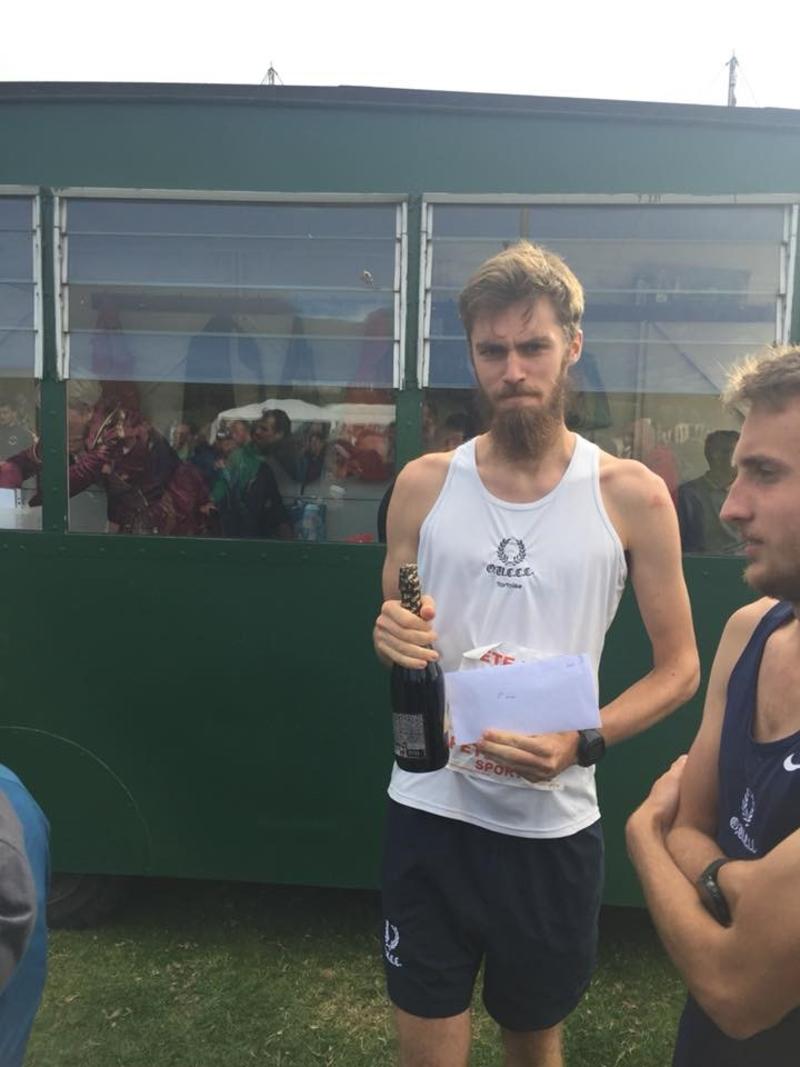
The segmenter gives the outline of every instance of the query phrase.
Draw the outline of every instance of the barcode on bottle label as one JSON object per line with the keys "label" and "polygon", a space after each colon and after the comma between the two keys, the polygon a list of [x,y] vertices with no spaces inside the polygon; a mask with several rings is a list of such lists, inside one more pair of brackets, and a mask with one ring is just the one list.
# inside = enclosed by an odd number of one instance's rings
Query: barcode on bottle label
{"label": "barcode on bottle label", "polygon": [[399,713],[393,713],[394,752],[396,756],[403,758],[425,758],[425,742],[424,721],[421,715],[410,715]]}

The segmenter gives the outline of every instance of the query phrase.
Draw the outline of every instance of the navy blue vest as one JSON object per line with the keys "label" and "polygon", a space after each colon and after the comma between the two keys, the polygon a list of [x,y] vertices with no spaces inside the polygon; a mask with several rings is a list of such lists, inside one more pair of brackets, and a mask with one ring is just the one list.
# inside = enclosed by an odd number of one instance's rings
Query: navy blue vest
{"label": "navy blue vest", "polygon": [[17,777],[6,767],[0,764],[0,787],[6,795],[23,829],[27,856],[31,867],[37,895],[37,919],[25,952],[9,982],[0,995],[0,1067],[21,1067],[31,1026],[41,998],[46,976],[47,937],[46,918],[46,901],[49,872],[48,844],[49,826],[44,814]]}
{"label": "navy blue vest", "polygon": [[[719,753],[718,824],[716,838],[722,852],[733,859],[753,859],[763,855],[800,827],[800,730],[777,741],[760,743],[753,740],[752,727],[756,706],[758,674],[768,636],[794,617],[792,605],[782,601],[769,610],[760,621],[730,675]],[[726,1037],[690,996],[681,1019],[673,1067],[796,1067],[800,1060],[800,1008],[793,1010],[778,1025],[741,1042]]]}

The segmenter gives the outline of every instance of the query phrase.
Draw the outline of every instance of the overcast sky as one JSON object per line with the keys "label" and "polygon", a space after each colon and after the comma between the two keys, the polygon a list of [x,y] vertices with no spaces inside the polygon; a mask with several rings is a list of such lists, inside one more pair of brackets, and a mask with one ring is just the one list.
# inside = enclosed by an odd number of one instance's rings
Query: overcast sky
{"label": "overcast sky", "polygon": [[678,102],[725,104],[727,91],[727,61],[734,50],[740,62],[737,96],[740,106],[800,108],[798,54],[800,7],[796,1],[682,0],[654,3],[605,0],[562,2],[445,3],[441,0],[404,0],[396,4],[358,0],[225,0],[221,3],[177,0],[142,0],[125,5],[109,0],[36,1],[4,0],[0,44],[0,81],[103,81],[225,83],[260,83],[272,62],[285,85],[359,85]]}

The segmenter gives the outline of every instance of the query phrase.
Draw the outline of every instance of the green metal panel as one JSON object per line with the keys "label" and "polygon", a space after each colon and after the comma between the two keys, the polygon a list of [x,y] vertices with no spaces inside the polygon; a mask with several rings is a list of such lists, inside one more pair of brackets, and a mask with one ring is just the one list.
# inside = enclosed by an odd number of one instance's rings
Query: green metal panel
{"label": "green metal panel", "polygon": [[[87,841],[95,841],[97,856],[89,869],[128,873],[142,872],[142,825],[148,829],[149,870],[157,873],[354,885],[373,884],[384,787],[392,761],[384,675],[370,651],[370,628],[378,607],[381,551],[367,546],[356,551],[321,545],[236,543],[0,534],[4,597],[16,606],[13,627],[3,627],[1,689],[4,759],[34,786],[53,825],[54,863],[68,870],[89,865]],[[55,737],[108,771],[109,788],[101,796],[94,793],[99,774],[82,774],[72,759],[55,775]],[[138,820],[122,819],[110,848],[108,803],[138,813]]]}
{"label": "green metal panel", "polygon": [[463,98],[458,106],[434,107],[412,94],[395,94],[402,103],[370,106],[366,103],[339,105],[336,90],[310,103],[293,106],[291,92],[254,94],[249,101],[182,99],[178,88],[159,99],[103,99],[115,95],[101,86],[83,100],[72,100],[62,89],[61,98],[45,101],[14,94],[13,86],[0,93],[0,126],[5,150],[0,161],[0,182],[66,186],[325,192],[582,193],[701,194],[795,192],[800,172],[800,126],[794,113],[746,111],[734,116],[726,108],[639,107],[639,112],[607,104],[605,113],[594,114],[575,100],[571,109],[545,110],[537,100],[509,111],[497,103],[478,106]]}
{"label": "green metal panel", "polygon": [[[16,604],[13,629],[2,630],[3,758],[34,786],[53,824],[54,862],[59,868],[363,886],[375,885],[384,795],[391,759],[386,677],[370,652],[370,629],[379,604],[380,549],[319,546],[0,534],[0,558],[8,602]],[[699,718],[699,698],[656,728],[610,752],[599,776],[609,852],[607,901],[630,904],[639,898],[621,838],[625,818],[645,794],[654,776],[690,745]],[[707,672],[725,617],[748,598],[736,560],[686,560],[704,665]],[[632,596],[626,595],[609,637],[601,675],[606,700],[647,670],[648,644]],[[61,765],[55,757],[68,748],[76,750]]]}

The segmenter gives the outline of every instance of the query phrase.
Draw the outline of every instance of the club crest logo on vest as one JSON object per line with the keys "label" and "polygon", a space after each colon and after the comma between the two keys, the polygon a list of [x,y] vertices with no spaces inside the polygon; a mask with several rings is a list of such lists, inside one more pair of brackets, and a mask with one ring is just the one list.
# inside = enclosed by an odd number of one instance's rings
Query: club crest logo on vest
{"label": "club crest logo on vest", "polygon": [[502,539],[498,547],[497,554],[502,563],[512,566],[522,563],[526,556],[526,550],[524,544],[520,539],[510,537]]}
{"label": "club crest logo on vest", "polygon": [[745,791],[741,805],[741,809],[742,819],[745,825],[749,827],[755,812],[755,797],[749,786]]}
{"label": "club crest logo on vest", "polygon": [[756,799],[751,787],[746,787],[741,803],[741,820],[736,816],[731,817],[729,825],[733,832],[747,850],[753,854],[757,853],[757,845],[747,831],[754,817],[756,806]]}
{"label": "club crest logo on vest", "polygon": [[[515,537],[505,537],[499,543],[495,554],[500,563],[489,562],[486,567],[486,573],[501,578],[509,579],[530,578],[534,577],[534,570],[528,566],[523,566],[527,556],[527,550],[523,541]],[[500,587],[521,588],[521,583],[510,581],[502,581],[497,583]]]}

